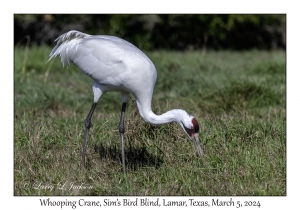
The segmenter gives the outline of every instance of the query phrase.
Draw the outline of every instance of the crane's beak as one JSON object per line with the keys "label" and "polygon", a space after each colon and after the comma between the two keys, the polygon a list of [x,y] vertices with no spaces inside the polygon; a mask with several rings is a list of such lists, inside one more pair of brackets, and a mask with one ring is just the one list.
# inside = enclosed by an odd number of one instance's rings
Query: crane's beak
{"label": "crane's beak", "polygon": [[191,139],[192,139],[194,143],[198,153],[201,159],[203,156],[203,150],[202,150],[198,135],[198,133],[194,133],[194,135],[193,133]]}

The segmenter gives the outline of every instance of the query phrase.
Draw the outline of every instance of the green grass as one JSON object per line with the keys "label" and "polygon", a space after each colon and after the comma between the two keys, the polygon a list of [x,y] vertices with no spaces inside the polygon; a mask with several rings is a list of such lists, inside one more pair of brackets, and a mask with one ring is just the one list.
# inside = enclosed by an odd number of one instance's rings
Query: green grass
{"label": "green grass", "polygon": [[[155,113],[161,113],[174,108],[182,108],[196,117],[200,125],[200,138],[204,151],[204,158],[200,159],[192,143],[175,122],[157,127],[145,123],[138,113],[134,98],[131,96],[125,116],[125,145],[127,176],[123,176],[120,158],[120,144],[118,128],[121,106],[120,94],[111,92],[102,97],[92,119],[93,126],[91,129],[87,152],[87,164],[85,170],[81,166],[81,153],[84,131],[83,122],[93,101],[91,86],[92,80],[73,65],[63,69],[58,58],[46,64],[51,49],[47,47],[33,47],[27,48],[15,47],[14,94],[14,195],[21,195],[197,195],[286,195],[286,64],[284,51],[257,51],[235,52],[228,51],[212,52],[179,52],[159,51],[146,53],[157,67],[158,77],[153,97],[153,108]],[[92,189],[69,189],[72,182],[78,185],[82,183]],[[53,186],[53,189],[42,189],[42,185]],[[65,183],[65,190],[59,188]]]}

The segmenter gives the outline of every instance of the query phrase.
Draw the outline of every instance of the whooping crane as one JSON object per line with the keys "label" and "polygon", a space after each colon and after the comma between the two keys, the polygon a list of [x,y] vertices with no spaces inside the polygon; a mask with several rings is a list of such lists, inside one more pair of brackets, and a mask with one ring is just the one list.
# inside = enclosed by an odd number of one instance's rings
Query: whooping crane
{"label": "whooping crane", "polygon": [[92,36],[78,31],[72,30],[58,37],[54,42],[58,42],[51,52],[49,60],[59,55],[63,66],[69,66],[70,62],[74,63],[77,67],[93,79],[92,87],[94,95],[94,100],[91,108],[84,122],[85,127],[85,131],[82,154],[82,162],[85,163],[86,148],[88,140],[89,130],[91,126],[91,118],[94,111],[99,100],[103,94],[109,91],[117,91],[121,93],[122,102],[121,115],[119,124],[119,128],[122,152],[122,159],[123,171],[125,174],[124,131],[125,133],[124,122],[124,115],[130,92],[136,99],[137,107],[142,118],[148,123],[155,125],[163,124],[175,121],[180,125],[188,136],[194,143],[201,158],[203,154],[198,136],[199,126],[196,119],[185,111],[180,109],[174,109],[160,115],[154,114],[151,107],[152,96],[157,76],[156,68],[150,59],[140,50],[132,44],[118,37],[103,35]]}

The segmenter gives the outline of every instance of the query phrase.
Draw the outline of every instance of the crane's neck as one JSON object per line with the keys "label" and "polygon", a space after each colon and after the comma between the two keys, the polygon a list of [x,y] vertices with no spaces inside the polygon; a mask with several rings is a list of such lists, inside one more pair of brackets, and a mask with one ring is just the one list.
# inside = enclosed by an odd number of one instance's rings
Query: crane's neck
{"label": "crane's neck", "polygon": [[141,116],[146,122],[151,124],[154,125],[159,125],[171,122],[180,122],[182,114],[182,113],[186,111],[179,109],[174,109],[166,112],[160,115],[156,115],[155,112],[154,114],[151,108],[151,101],[146,101],[140,102],[142,101],[137,100],[137,105]]}

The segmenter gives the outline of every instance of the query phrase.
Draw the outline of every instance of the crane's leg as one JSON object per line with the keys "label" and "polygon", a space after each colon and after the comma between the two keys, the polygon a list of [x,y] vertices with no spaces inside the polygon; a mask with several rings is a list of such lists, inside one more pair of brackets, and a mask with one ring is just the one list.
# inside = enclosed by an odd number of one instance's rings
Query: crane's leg
{"label": "crane's leg", "polygon": [[123,170],[124,174],[126,174],[125,165],[125,153],[124,138],[125,128],[124,124],[124,120],[126,105],[128,101],[129,97],[129,93],[125,92],[121,92],[122,102],[122,106],[120,120],[119,127],[120,137],[122,153],[122,162]]}
{"label": "crane's leg", "polygon": [[119,126],[120,138],[121,142],[122,156],[122,161],[124,175],[126,173],[125,168],[125,156],[124,139],[125,128],[124,125],[124,118],[126,106],[126,103],[122,103],[122,107],[120,121]]}
{"label": "crane's leg", "polygon": [[91,120],[92,115],[96,107],[97,103],[94,102],[84,122],[85,126],[85,132],[83,145],[82,156],[82,163],[84,166],[85,162],[86,146],[87,146],[89,130],[92,125]]}
{"label": "crane's leg", "polygon": [[103,94],[105,93],[102,88],[101,85],[94,81],[92,85],[92,87],[94,95],[94,101],[92,106],[84,122],[85,128],[84,140],[83,144],[82,157],[82,164],[85,165],[85,158],[87,142],[88,142],[89,130],[92,125],[91,120],[91,118],[96,107],[97,103]]}

